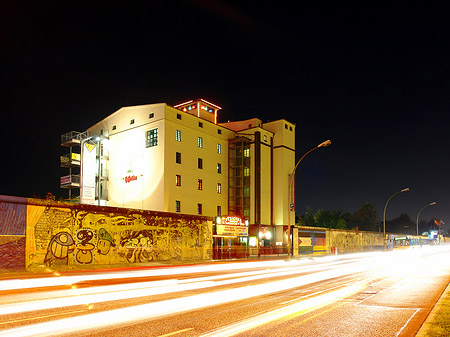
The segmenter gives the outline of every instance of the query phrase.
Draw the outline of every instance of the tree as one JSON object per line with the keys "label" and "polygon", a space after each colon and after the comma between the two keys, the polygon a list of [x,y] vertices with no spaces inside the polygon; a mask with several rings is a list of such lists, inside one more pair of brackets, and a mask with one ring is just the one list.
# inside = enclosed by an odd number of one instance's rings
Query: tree
{"label": "tree", "polygon": [[408,234],[412,234],[414,235],[416,231],[416,224],[415,224],[407,213],[403,213],[398,217],[393,219],[386,224],[386,231],[388,232],[395,233]]}
{"label": "tree", "polygon": [[352,219],[352,225],[359,228],[360,230],[371,231],[377,231],[378,216],[376,211],[372,203],[367,202],[360,207],[353,215],[351,221]]}

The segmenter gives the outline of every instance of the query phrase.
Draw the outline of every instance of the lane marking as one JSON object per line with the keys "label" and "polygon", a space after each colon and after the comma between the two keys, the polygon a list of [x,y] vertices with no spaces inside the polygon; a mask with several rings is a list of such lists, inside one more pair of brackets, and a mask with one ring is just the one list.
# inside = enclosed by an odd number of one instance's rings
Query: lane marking
{"label": "lane marking", "polygon": [[193,328],[188,328],[180,330],[177,331],[162,335],[158,336],[159,337],[165,337],[174,335],[184,332],[189,331],[195,329]]}
{"label": "lane marking", "polygon": [[[12,321],[1,322],[0,325],[4,325],[13,323],[17,323],[25,321],[29,321],[39,319],[41,319],[53,317],[65,315],[68,315],[76,313],[83,313],[90,310],[84,309],[86,310],[79,310],[62,313],[55,314],[49,315],[39,316],[30,318],[11,320]],[[1,330],[0,333],[1,335]]]}
{"label": "lane marking", "polygon": [[399,331],[396,335],[396,337],[400,335],[401,333],[406,327],[412,319],[417,313],[419,310],[420,312],[420,309],[416,309],[416,311],[414,313],[408,320],[405,324]]}

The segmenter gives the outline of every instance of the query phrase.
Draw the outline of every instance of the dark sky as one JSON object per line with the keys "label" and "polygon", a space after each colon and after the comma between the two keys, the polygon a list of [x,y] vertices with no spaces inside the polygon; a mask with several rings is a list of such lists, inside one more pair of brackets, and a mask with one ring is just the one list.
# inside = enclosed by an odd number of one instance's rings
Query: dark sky
{"label": "dark sky", "polygon": [[311,148],[329,138],[333,143],[330,147],[314,151],[301,163],[296,173],[297,214],[302,214],[307,207],[354,212],[365,202],[373,202],[381,220],[384,206],[390,195],[406,187],[412,190],[398,195],[389,202],[387,220],[407,212],[414,221],[420,208],[433,200],[438,204],[421,212],[421,219],[441,218],[450,224],[449,168],[450,50],[449,8],[399,4],[395,7],[337,8],[327,6],[312,8],[294,6],[295,2],[264,1],[187,0],[183,1],[148,1],[132,6],[123,1],[121,5],[52,1],[3,1],[0,5],[0,78],[3,122],[1,126],[2,164],[0,179],[0,194],[23,196],[54,194],[62,197],[58,178],[67,172],[59,167],[59,155],[66,153],[60,145],[60,135],[70,130],[83,131],[123,106],[163,102],[173,105],[194,98],[205,98],[223,107],[219,121],[236,120],[258,117],[264,121],[284,118],[296,124],[296,150],[298,159]]}

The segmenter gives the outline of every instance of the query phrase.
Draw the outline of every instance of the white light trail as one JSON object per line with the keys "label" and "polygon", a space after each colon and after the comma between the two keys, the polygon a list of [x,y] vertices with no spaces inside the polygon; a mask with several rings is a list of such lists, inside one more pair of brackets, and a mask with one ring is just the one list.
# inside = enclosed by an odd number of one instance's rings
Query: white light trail
{"label": "white light trail", "polygon": [[201,336],[204,337],[226,337],[235,335],[254,328],[258,326],[263,325],[284,317],[294,315],[299,316],[335,302],[360,291],[366,286],[368,280],[366,280],[339,289],[309,299],[303,300],[285,307],[262,314],[243,321],[217,330]]}
{"label": "white light trail", "polygon": [[[218,275],[207,277],[182,280],[173,280],[145,282],[134,284],[127,284],[98,287],[87,289],[87,291],[96,293],[83,295],[79,294],[85,289],[64,290],[65,297],[51,299],[37,300],[11,304],[5,304],[0,306],[0,315],[4,315],[28,312],[39,310],[52,309],[64,307],[135,298],[179,292],[190,290],[202,289],[264,279],[268,278],[288,276],[305,272],[304,268],[293,267],[273,270],[263,270],[233,274]],[[313,266],[307,271],[316,271],[324,267]],[[352,264],[352,268],[359,268],[360,262]],[[63,295],[60,291],[59,296]]]}
{"label": "white light trail", "polygon": [[357,267],[346,267],[341,270],[332,270],[271,282],[240,288],[236,288],[173,299],[124,308],[95,313],[49,322],[30,325],[24,327],[1,331],[2,336],[38,336],[61,335],[65,333],[74,333],[109,326],[136,322],[161,317],[167,315],[211,306],[250,298],[264,295],[298,287],[332,278],[357,272]]}

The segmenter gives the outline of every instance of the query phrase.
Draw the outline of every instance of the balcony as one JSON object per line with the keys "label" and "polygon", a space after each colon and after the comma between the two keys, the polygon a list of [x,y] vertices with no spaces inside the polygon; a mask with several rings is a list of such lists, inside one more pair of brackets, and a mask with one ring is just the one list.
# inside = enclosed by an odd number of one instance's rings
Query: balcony
{"label": "balcony", "polygon": [[72,167],[80,167],[81,159],[81,158],[80,154],[76,153],[71,153],[67,154],[60,156],[60,166],[63,167],[71,168]]}
{"label": "balcony", "polygon": [[100,180],[108,180],[109,176],[109,170],[105,169],[101,169],[99,173],[100,173]]}
{"label": "balcony", "polygon": [[87,134],[88,133],[84,132],[71,131],[66,133],[61,136],[61,145],[69,147],[74,146],[79,146],[81,143],[81,141],[87,138]]}
{"label": "balcony", "polygon": [[67,189],[74,188],[79,188],[80,186],[80,175],[69,175],[61,177],[60,178],[60,187],[63,188],[69,188]]}
{"label": "balcony", "polygon": [[[100,200],[108,200],[108,191],[106,190],[101,190],[100,193]],[[97,192],[96,198],[98,201],[98,194]]]}

